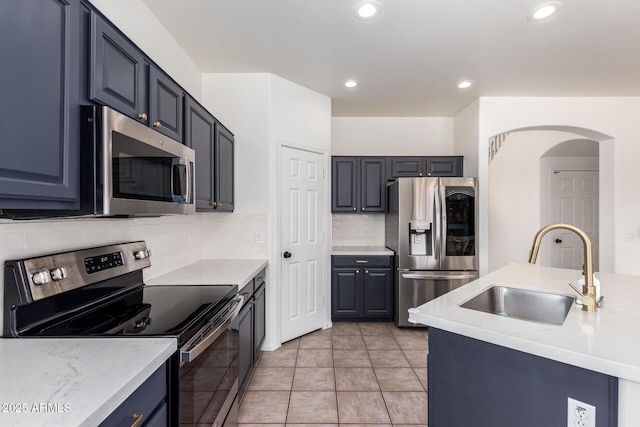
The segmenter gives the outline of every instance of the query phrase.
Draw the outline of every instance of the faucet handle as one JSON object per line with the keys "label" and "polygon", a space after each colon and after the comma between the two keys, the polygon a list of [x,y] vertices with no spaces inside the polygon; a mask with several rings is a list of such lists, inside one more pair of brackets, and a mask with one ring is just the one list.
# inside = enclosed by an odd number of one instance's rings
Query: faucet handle
{"label": "faucet handle", "polygon": [[583,311],[596,312],[596,301],[594,297],[588,294],[584,290],[580,291],[573,283],[569,282],[568,284],[583,298],[581,302],[583,307]]}
{"label": "faucet handle", "polygon": [[573,283],[569,282],[569,286],[573,288],[581,297],[583,297],[585,296],[582,290],[581,292]]}

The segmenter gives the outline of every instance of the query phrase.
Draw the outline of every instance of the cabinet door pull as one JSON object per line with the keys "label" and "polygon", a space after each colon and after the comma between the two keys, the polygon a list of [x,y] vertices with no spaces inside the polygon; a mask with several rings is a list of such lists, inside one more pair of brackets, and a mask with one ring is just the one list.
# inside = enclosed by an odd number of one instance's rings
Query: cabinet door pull
{"label": "cabinet door pull", "polygon": [[153,123],[153,127],[157,128],[161,128],[161,123],[160,121],[156,121]]}
{"label": "cabinet door pull", "polygon": [[148,117],[146,113],[141,113],[137,115],[140,120],[147,121],[148,119]]}
{"label": "cabinet door pull", "polygon": [[138,413],[134,413],[132,417],[134,421],[131,427],[137,427],[142,423],[143,415],[143,414]]}
{"label": "cabinet door pull", "polygon": [[356,263],[361,264],[367,264],[368,262],[368,260],[356,260]]}
{"label": "cabinet door pull", "polygon": [[365,273],[367,274],[370,272],[367,270],[365,270]]}
{"label": "cabinet door pull", "polygon": [[354,206],[353,211],[356,211],[358,209],[355,207]]}
{"label": "cabinet door pull", "polygon": [[359,274],[360,270],[355,270],[355,273],[358,274]]}

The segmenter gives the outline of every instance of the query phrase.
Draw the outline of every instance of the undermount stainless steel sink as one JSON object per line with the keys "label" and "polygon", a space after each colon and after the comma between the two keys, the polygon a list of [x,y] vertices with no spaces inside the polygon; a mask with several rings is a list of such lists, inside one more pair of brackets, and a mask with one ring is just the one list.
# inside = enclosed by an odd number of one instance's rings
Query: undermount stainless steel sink
{"label": "undermount stainless steel sink", "polygon": [[517,319],[556,325],[562,325],[574,301],[573,297],[539,291],[534,291],[496,285],[487,289],[470,300],[460,305],[461,307]]}

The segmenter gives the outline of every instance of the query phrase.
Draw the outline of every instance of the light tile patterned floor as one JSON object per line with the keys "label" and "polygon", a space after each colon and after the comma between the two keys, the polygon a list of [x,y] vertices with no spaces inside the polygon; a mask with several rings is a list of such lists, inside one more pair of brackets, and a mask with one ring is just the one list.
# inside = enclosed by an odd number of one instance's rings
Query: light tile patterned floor
{"label": "light tile patterned floor", "polygon": [[332,328],[314,332],[285,344],[276,351],[263,353],[242,401],[239,414],[240,427],[255,427],[257,423],[264,427],[303,427],[308,424],[318,427],[335,427],[339,425],[372,424],[382,427],[408,425],[427,426],[427,366],[428,338],[426,329],[398,329],[391,323],[334,323]]}

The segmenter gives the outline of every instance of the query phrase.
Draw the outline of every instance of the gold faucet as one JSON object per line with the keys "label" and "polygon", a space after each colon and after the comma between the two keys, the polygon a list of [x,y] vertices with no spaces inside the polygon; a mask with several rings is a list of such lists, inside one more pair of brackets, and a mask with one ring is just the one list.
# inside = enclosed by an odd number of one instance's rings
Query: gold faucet
{"label": "gold faucet", "polygon": [[538,254],[541,241],[544,235],[553,230],[560,229],[565,229],[576,233],[582,241],[584,252],[584,273],[585,281],[582,292],[570,283],[571,287],[582,295],[582,307],[583,311],[596,312],[596,289],[593,283],[593,257],[592,244],[590,238],[586,232],[580,228],[574,225],[565,223],[555,223],[544,226],[536,233],[529,257],[529,263],[535,264]]}

